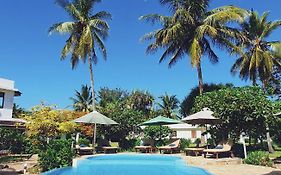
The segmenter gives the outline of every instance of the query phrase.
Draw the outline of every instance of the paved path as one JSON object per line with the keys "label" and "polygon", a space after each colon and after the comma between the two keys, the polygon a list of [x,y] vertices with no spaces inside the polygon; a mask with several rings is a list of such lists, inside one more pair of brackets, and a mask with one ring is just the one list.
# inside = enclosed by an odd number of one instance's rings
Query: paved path
{"label": "paved path", "polygon": [[207,170],[214,175],[281,175],[281,170],[279,169],[267,167],[242,164],[238,164],[222,165],[221,163],[215,164],[211,164],[208,162],[213,161],[217,161],[214,159],[206,159],[202,157],[201,157],[182,156],[187,162],[188,164],[193,166],[200,167]]}

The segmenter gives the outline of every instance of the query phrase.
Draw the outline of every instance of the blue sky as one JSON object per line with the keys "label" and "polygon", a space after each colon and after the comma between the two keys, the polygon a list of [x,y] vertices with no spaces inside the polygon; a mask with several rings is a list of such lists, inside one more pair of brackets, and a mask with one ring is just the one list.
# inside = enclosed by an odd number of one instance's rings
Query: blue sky
{"label": "blue sky", "polygon": [[[66,14],[61,8],[54,4],[54,0],[42,1],[35,0],[19,1],[3,1],[0,8],[1,27],[0,38],[0,77],[15,80],[16,86],[23,92],[22,96],[16,98],[16,103],[27,109],[44,101],[50,104],[57,104],[61,109],[71,104],[69,97],[73,96],[75,89],[80,89],[81,84],[89,84],[89,76],[87,64],[79,64],[76,70],[72,70],[69,60],[60,61],[60,52],[68,35],[55,35],[49,36],[47,32],[48,28],[54,23],[69,20]],[[137,19],[142,15],[152,13],[168,14],[168,10],[160,6],[157,0],[104,0],[98,6],[96,10],[104,10],[108,11],[113,15],[113,19],[110,23],[110,35],[106,42],[108,53],[108,61],[100,59],[98,65],[94,66],[94,74],[96,83],[95,88],[97,91],[100,87],[121,88],[129,91],[135,89],[148,90],[156,97],[165,93],[177,95],[178,99],[183,99],[189,92],[191,88],[197,85],[197,77],[196,70],[191,68],[189,58],[185,57],[176,65],[170,70],[166,63],[158,64],[158,59],[161,53],[150,55],[145,54],[146,43],[141,43],[140,39],[143,34],[157,28]],[[220,62],[215,65],[211,65],[206,58],[203,58],[203,71],[204,81],[208,83],[212,82],[217,83],[232,83],[237,86],[242,86],[250,84],[230,75],[230,68],[236,58],[231,57],[223,51],[217,50],[217,52],[220,57]],[[262,1],[250,0],[238,0],[218,1],[213,0],[211,4],[211,8],[230,4],[249,9],[253,8],[259,12],[270,11],[270,19],[274,20],[281,19],[281,13],[280,11],[281,1],[273,0]],[[281,40],[281,29],[272,34],[272,39],[277,40]]]}

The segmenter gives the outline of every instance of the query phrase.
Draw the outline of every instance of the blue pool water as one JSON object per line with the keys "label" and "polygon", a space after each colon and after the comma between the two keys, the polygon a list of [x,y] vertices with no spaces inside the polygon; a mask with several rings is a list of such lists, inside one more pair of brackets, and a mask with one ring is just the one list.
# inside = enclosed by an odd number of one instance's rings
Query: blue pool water
{"label": "blue pool water", "polygon": [[72,167],[65,168],[53,170],[49,172],[44,173],[43,175],[212,175],[203,169],[189,166],[187,166],[184,160],[179,157],[173,156],[151,155],[135,155],[117,154],[115,155],[104,155],[92,157],[87,159],[78,161],[77,163],[77,167],[72,168]]}

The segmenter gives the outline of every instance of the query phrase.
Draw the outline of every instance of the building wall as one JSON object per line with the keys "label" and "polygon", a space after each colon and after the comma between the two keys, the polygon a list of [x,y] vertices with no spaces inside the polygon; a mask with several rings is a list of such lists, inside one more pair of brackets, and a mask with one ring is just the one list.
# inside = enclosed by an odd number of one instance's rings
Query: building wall
{"label": "building wall", "polygon": [[12,118],[13,103],[14,97],[14,92],[12,91],[8,91],[0,90],[0,91],[5,93],[4,98],[4,107],[1,109],[0,107],[0,119]]}
{"label": "building wall", "polygon": [[201,130],[195,130],[197,129],[193,130],[196,132],[196,137],[194,138],[192,138],[192,130],[184,130],[180,129],[182,130],[175,130],[176,132],[176,136],[177,138],[192,139],[190,140],[194,141],[198,138],[201,139],[201,132],[202,134]]}
{"label": "building wall", "polygon": [[12,114],[14,98],[15,92],[12,90],[5,90],[8,89],[14,89],[14,81],[9,80],[0,78],[0,92],[3,92],[4,94],[4,104],[3,108],[0,108],[0,119],[3,119],[12,118]]}

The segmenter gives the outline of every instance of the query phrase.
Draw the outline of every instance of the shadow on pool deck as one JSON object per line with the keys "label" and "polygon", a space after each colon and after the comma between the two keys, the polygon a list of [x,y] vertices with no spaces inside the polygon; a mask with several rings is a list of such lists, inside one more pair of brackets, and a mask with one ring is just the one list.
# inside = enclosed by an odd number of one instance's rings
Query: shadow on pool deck
{"label": "shadow on pool deck", "polygon": [[281,175],[281,171],[272,171],[272,172],[265,174],[262,175]]}
{"label": "shadow on pool deck", "polygon": [[0,175],[17,175],[21,173],[17,172],[13,169],[3,169],[5,170],[0,170]]}

